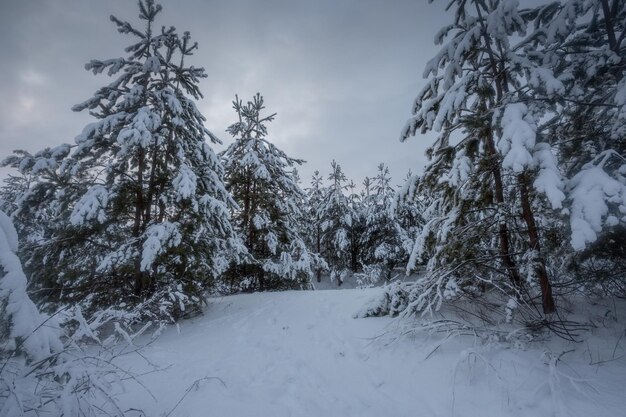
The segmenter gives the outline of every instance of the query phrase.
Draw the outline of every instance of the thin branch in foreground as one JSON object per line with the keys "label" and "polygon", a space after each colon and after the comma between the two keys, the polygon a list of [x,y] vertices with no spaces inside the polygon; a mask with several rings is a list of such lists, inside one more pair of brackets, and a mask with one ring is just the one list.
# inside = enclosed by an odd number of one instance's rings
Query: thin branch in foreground
{"label": "thin branch in foreground", "polygon": [[217,377],[211,377],[207,376],[207,377],[200,378],[196,380],[188,387],[183,395],[179,400],[174,406],[164,417],[169,417],[175,410],[183,401],[186,397],[192,390],[196,390],[199,388],[199,384],[204,381],[209,380],[216,380],[220,382],[226,389],[228,387],[221,378]]}

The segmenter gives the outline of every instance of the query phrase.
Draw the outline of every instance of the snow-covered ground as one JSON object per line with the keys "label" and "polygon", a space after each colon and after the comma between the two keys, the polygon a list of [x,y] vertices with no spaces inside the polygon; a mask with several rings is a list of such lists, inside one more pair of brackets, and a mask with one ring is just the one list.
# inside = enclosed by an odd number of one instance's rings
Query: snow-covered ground
{"label": "snow-covered ground", "polygon": [[441,343],[441,336],[422,334],[409,338],[397,338],[406,322],[385,318],[354,319],[353,314],[382,289],[365,290],[301,291],[239,295],[211,300],[205,315],[182,323],[179,329],[170,328],[139,353],[119,357],[118,365],[134,372],[144,387],[129,380],[121,400],[125,407],[142,409],[146,416],[302,417],[457,416],[497,417],[512,416],[557,416],[616,417],[626,415],[626,343],[624,339],[624,304],[617,304],[622,319],[617,318],[615,305],[598,306],[597,328],[583,343],[573,344],[558,340],[532,343],[521,349],[495,343],[484,344],[471,337],[455,337]]}

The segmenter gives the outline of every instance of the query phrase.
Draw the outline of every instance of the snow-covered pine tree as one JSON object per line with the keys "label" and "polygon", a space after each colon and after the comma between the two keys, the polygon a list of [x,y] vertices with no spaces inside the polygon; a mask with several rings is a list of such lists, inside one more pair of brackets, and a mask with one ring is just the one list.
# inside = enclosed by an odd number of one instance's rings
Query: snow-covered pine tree
{"label": "snow-covered pine tree", "polygon": [[85,127],[73,146],[65,145],[45,150],[34,156],[18,154],[6,161],[26,174],[35,176],[35,180],[23,197],[15,215],[17,220],[47,213],[49,217],[45,232],[37,244],[26,248],[27,266],[36,285],[45,290],[46,301],[81,302],[88,312],[95,308],[112,306],[135,311],[138,317],[175,318],[202,301],[202,293],[244,251],[230,222],[228,209],[232,201],[222,181],[223,168],[207,141],[220,142],[204,125],[204,118],[193,102],[202,96],[197,84],[206,74],[204,70],[187,64],[197,46],[186,31],[181,37],[173,27],[156,27],[156,19],[162,8],[152,0],[141,0],[139,17],[144,24],[142,30],[115,17],[111,17],[119,32],[134,38],[125,58],[90,61],[85,68],[96,74],[105,73],[116,78],[112,82],[98,90],[93,97],[74,107],[74,111],[88,110],[97,120]]}
{"label": "snow-covered pine tree", "polygon": [[[562,88],[562,84],[534,53],[541,45],[546,15],[553,5],[521,10],[516,0],[493,2],[459,0],[449,3],[455,12],[454,22],[442,29],[436,37],[436,43],[444,43],[440,52],[429,63],[424,74],[430,80],[416,100],[411,118],[402,133],[401,140],[405,140],[420,131],[438,131],[439,137],[428,152],[430,162],[418,184],[419,191],[432,199],[426,211],[429,218],[416,242],[409,264],[410,270],[420,258],[428,258],[428,279],[422,280],[411,307],[416,310],[437,308],[444,299],[465,292],[477,293],[481,288],[495,283],[511,297],[521,297],[527,284],[540,289],[544,314],[555,312],[555,307],[542,248],[537,212],[547,213],[560,207],[564,198],[562,182],[553,150],[544,140],[541,119],[552,110],[552,99]],[[542,88],[547,94],[538,98],[534,93]],[[534,29],[527,34],[532,22]]]}
{"label": "snow-covered pine tree", "polygon": [[568,261],[578,281],[588,290],[626,294],[626,287],[622,278],[626,269],[626,245],[623,240],[626,230],[626,0],[598,0],[584,2],[569,0],[555,5],[548,15],[541,58],[559,78],[563,85],[557,100],[560,106],[558,117],[554,117],[548,127],[551,144],[558,149],[561,170],[565,178],[566,206],[571,234],[562,240],[561,253],[569,253],[573,247],[577,252]]}
{"label": "snow-covered pine tree", "polygon": [[353,180],[350,180],[346,187],[352,215],[352,223],[349,229],[350,251],[350,267],[353,273],[357,272],[361,267],[362,257],[362,253],[365,248],[362,245],[362,237],[365,227],[365,212],[361,194],[357,191],[356,186]]}
{"label": "snow-covered pine tree", "polygon": [[233,211],[233,220],[252,258],[232,268],[229,274],[233,278],[246,280],[248,289],[265,290],[309,287],[310,279],[317,270],[325,265],[319,254],[309,251],[301,235],[298,223],[302,217],[302,210],[306,196],[295,181],[290,169],[304,161],[289,157],[267,139],[267,124],[275,119],[275,114],[261,116],[264,106],[263,97],[258,93],[245,105],[237,96],[233,104],[239,120],[226,129],[236,140],[220,155],[224,165],[227,188],[239,206]]}
{"label": "snow-covered pine tree", "polygon": [[315,268],[314,275],[317,276],[317,271],[321,271],[321,267],[325,264],[318,251],[311,246],[309,236],[310,226],[308,198],[308,194],[306,189],[302,188],[302,183],[299,171],[295,165],[291,171],[291,176],[295,184],[301,189],[302,193],[295,198],[296,203],[300,209],[296,216],[294,226],[298,236],[300,236],[304,242],[309,252],[315,254],[319,257],[317,262],[318,266]]}
{"label": "snow-covered pine tree", "polygon": [[[321,208],[325,198],[326,189],[323,184],[323,178],[317,170],[313,173],[310,184],[310,187],[306,189],[306,206],[304,235],[307,241],[308,247],[315,253],[322,254],[322,217]],[[321,282],[322,269],[318,267],[315,272],[317,282]]]}
{"label": "snow-covered pine tree", "polygon": [[351,256],[350,233],[353,222],[353,212],[348,198],[345,194],[347,187],[347,179],[339,164],[333,160],[331,164],[332,171],[328,178],[330,182],[320,209],[322,224],[322,255],[329,265],[331,273],[331,280],[335,280],[340,286],[351,270]]}
{"label": "snow-covered pine tree", "polygon": [[0,209],[6,213],[13,213],[17,208],[18,201],[19,199],[29,187],[26,177],[23,175],[18,175],[10,174],[4,179],[3,184],[0,188]]}
{"label": "snow-covered pine tree", "polygon": [[300,173],[299,172],[297,168],[298,167],[293,167],[290,174],[292,179],[294,183],[300,187],[301,181]]}
{"label": "snow-covered pine tree", "polygon": [[[130,336],[127,327],[111,326],[111,322],[119,319],[119,311],[108,309],[87,320],[77,305],[51,315],[40,312],[28,293],[29,283],[16,252],[19,246],[18,235],[9,217],[0,209],[0,416],[32,416],[45,415],[53,417],[78,416],[123,416],[116,393],[123,389],[122,382],[132,379],[132,373],[119,367],[113,360],[126,348],[120,344],[117,349],[111,349],[111,344],[100,340],[98,335],[104,335],[111,342],[111,329],[128,340],[141,334],[148,326]],[[98,355],[93,355],[95,342],[100,348]],[[85,339],[89,340],[89,348],[85,350]]]}
{"label": "snow-covered pine tree", "polygon": [[9,351],[15,355],[24,354],[32,361],[40,361],[61,350],[62,345],[58,323],[53,319],[39,312],[36,306],[30,298],[27,292],[27,279],[23,271],[21,263],[17,256],[18,244],[18,235],[10,219],[4,212],[0,210],[0,340],[2,348],[0,350],[0,358],[6,359],[5,353]]}
{"label": "snow-covered pine tree", "polygon": [[405,178],[403,183],[397,193],[393,202],[393,208],[401,228],[404,232],[404,236],[405,240],[403,244],[408,257],[413,247],[413,243],[419,234],[425,222],[423,216],[425,205],[425,197],[417,193],[418,176],[414,175],[410,169]]}
{"label": "snow-covered pine tree", "polygon": [[361,192],[361,199],[363,203],[363,204],[367,204],[370,198],[371,198],[372,190],[372,178],[366,176],[364,180],[363,181],[363,189]]}
{"label": "snow-covered pine tree", "polygon": [[394,201],[396,192],[391,185],[391,179],[388,167],[381,163],[378,167],[378,172],[372,182],[367,203],[364,207],[365,226],[360,241],[363,251],[361,259],[364,264],[370,266],[379,265],[383,279],[389,280],[393,269],[398,265],[407,260],[406,252],[403,244],[406,239],[406,234],[400,225],[394,210]]}

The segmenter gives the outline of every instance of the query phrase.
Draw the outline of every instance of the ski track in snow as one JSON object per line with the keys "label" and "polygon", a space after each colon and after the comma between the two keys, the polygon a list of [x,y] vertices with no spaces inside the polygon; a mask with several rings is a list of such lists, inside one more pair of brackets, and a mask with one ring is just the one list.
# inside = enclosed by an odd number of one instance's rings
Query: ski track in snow
{"label": "ski track in snow", "polygon": [[[454,339],[440,345],[440,339],[424,335],[414,339],[395,340],[400,322],[389,318],[352,319],[352,314],[377,293],[378,289],[363,290],[305,291],[248,294],[212,299],[204,315],[181,323],[179,334],[175,328],[169,328],[154,342],[142,350],[142,355],[162,369],[156,373],[139,354],[122,355],[119,365],[137,374],[150,372],[138,378],[155,398],[137,384],[128,383],[121,399],[125,406],[144,410],[146,416],[163,416],[173,410],[171,417],[222,416],[226,417],[401,416],[579,416],[618,417],[626,406],[626,400],[622,399],[623,383],[626,379],[626,360],[617,360],[614,367],[582,366],[559,365],[556,370],[563,373],[556,384],[549,384],[550,368],[541,358],[545,345],[522,350],[503,347],[481,348],[470,339]],[[566,375],[580,379],[577,386],[567,379]],[[602,343],[589,350],[601,354]],[[570,364],[577,365],[577,355]],[[426,359],[435,347],[437,352]],[[604,348],[612,352],[613,345]]]}

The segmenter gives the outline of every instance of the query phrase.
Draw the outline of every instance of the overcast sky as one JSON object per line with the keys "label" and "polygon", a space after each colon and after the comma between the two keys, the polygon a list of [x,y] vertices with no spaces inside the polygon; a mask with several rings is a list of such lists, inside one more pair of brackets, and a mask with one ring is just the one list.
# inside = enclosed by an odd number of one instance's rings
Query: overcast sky
{"label": "overcast sky", "polygon": [[[208,76],[200,85],[205,98],[197,104],[207,119],[206,126],[227,144],[233,140],[224,130],[236,119],[231,104],[235,94],[246,100],[257,92],[263,93],[268,112],[278,112],[277,118],[269,127],[270,140],[290,155],[308,161],[300,170],[304,185],[308,185],[311,173],[317,169],[327,176],[332,158],[341,164],[349,178],[360,184],[365,176],[375,174],[377,163],[384,162],[390,166],[395,183],[399,184],[408,170],[420,171],[425,161],[424,152],[429,140],[421,136],[402,145],[398,136],[409,115],[412,101],[423,84],[422,74],[425,63],[435,54],[434,35],[447,20],[440,4],[430,5],[424,0],[164,0],[158,24],[175,26],[180,32],[189,30],[200,47],[189,63],[206,68]],[[109,15],[136,23],[138,13],[135,1],[55,0],[0,0],[0,157],[4,158],[16,147],[32,151],[65,142],[72,143],[85,125],[94,120],[86,113],[73,113],[70,107],[90,97],[97,88],[111,81],[106,75],[94,75],[84,70],[84,64],[92,59],[104,59],[125,56],[123,48],[131,43],[130,37],[117,33]]]}

